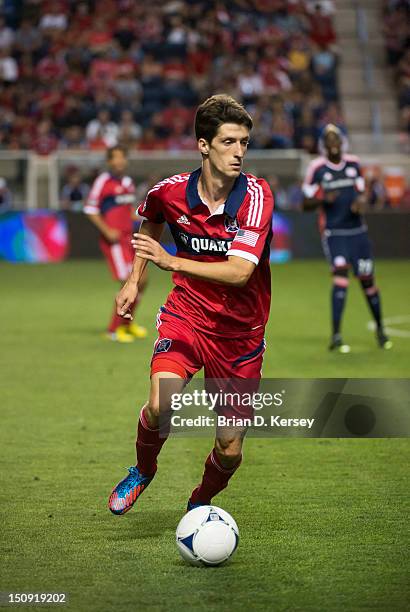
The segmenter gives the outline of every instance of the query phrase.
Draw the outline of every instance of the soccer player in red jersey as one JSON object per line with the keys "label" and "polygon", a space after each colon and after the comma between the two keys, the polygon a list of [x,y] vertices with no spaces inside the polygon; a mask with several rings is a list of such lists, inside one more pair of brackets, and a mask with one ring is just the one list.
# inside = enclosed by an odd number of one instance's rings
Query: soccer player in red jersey
{"label": "soccer player in red jersey", "polygon": [[[100,232],[100,248],[105,257],[114,279],[123,283],[127,279],[132,267],[134,253],[131,243],[133,229],[136,218],[134,214],[135,206],[135,186],[131,177],[124,175],[128,162],[125,149],[119,146],[113,146],[107,150],[107,164],[109,168],[109,172],[104,172],[97,177],[90,191],[84,211]],[[147,334],[146,330],[129,319],[124,319],[118,315],[115,307],[108,327],[107,338],[124,343],[130,343],[136,338],[144,338]],[[146,283],[146,274],[142,274],[141,278],[140,291],[134,302],[130,307],[130,311],[134,311]]]}
{"label": "soccer player in red jersey", "polygon": [[[159,417],[170,413],[170,397],[160,396],[160,380],[173,378],[173,392],[180,392],[193,375],[203,367],[206,379],[229,379],[234,382],[252,379],[249,384],[259,381],[265,347],[264,334],[270,307],[270,270],[269,261],[273,205],[273,197],[266,181],[241,172],[252,126],[252,119],[243,106],[228,95],[216,95],[208,99],[198,108],[195,120],[195,131],[202,162],[202,167],[191,173],[183,173],[163,180],[152,188],[138,210],[144,220],[134,241],[136,252],[132,272],[117,298],[118,315],[131,317],[129,310],[138,295],[140,278],[148,261],[173,274],[174,287],[157,316],[158,338],[154,346],[149,397],[140,413],[136,443],[137,465],[129,468],[129,474],[112,490],[108,506],[114,514],[123,514],[129,510],[154,477],[157,467],[157,457],[166,438],[159,426]],[[206,460],[202,481],[192,492],[188,502],[188,509],[210,502],[212,498],[227,486],[229,480],[241,463],[243,438],[247,429],[238,427],[228,431],[217,430],[214,447]],[[159,242],[165,222],[169,225],[177,248],[176,256],[168,255]],[[252,418],[253,408],[241,406],[218,406],[219,414]]]}

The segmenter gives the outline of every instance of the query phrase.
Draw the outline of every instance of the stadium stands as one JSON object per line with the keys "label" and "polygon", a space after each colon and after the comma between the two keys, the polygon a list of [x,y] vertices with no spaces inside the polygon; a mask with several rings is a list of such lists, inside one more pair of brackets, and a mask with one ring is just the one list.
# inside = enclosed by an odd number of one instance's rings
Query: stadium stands
{"label": "stadium stands", "polygon": [[385,40],[386,52],[386,59],[393,72],[393,76],[397,89],[401,138],[403,144],[409,143],[410,137],[410,0],[384,0],[383,13],[383,31]]}
{"label": "stadium stands", "polygon": [[139,2],[131,0],[60,0],[55,1],[23,0],[19,2],[3,2],[3,17],[0,23],[0,75],[2,92],[0,106],[0,149],[32,149],[43,155],[58,149],[101,149],[118,141],[133,149],[147,150],[164,149],[180,151],[195,148],[192,130],[194,108],[199,101],[217,91],[225,91],[242,100],[255,117],[256,127],[251,147],[263,149],[284,149],[298,147],[315,154],[320,127],[330,119],[343,127],[336,76],[338,57],[333,23],[334,3],[330,0],[236,0],[232,1],[186,0]]}

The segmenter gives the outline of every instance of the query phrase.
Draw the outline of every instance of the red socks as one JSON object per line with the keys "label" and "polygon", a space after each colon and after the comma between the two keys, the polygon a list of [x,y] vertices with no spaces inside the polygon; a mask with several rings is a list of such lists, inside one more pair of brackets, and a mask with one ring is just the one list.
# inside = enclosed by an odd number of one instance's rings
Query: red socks
{"label": "red socks", "polygon": [[[214,448],[207,458],[205,464],[205,468],[202,481],[194,490],[189,500],[194,504],[199,503],[209,504],[214,496],[227,487],[229,480],[241,464],[242,456],[239,460],[236,465],[228,469],[223,467]],[[162,447],[168,436],[164,437],[159,428],[154,429],[150,427],[144,413],[144,409],[142,409],[138,423],[138,430],[136,443],[137,461],[137,467],[144,475],[153,476],[157,469],[157,459]]]}
{"label": "red socks", "polygon": [[136,446],[137,458],[137,468],[145,475],[150,476],[155,474],[157,467],[157,462],[156,460],[167,437],[163,437],[163,431],[160,438],[160,428],[153,429],[150,427],[144,414],[144,409],[142,409],[138,423]]}
{"label": "red socks", "polygon": [[223,467],[216,453],[215,449],[213,449],[207,458],[205,464],[205,468],[201,484],[195,488],[189,500],[194,504],[198,503],[209,504],[214,496],[227,487],[229,479],[230,479],[240,465],[242,457],[234,467],[227,469]]}
{"label": "red socks", "polygon": [[116,306],[115,304],[111,319],[108,329],[108,332],[112,333],[116,331],[118,327],[119,327],[125,324],[127,320],[116,314]]}
{"label": "red socks", "polygon": [[[124,319],[116,313],[117,308],[115,303],[114,308],[111,319],[108,329],[108,332],[112,333],[116,331],[118,327],[123,326],[128,326],[132,320],[128,319]],[[133,317],[136,308],[140,300],[140,295],[138,295],[134,303],[130,306],[129,311]]]}
{"label": "red socks", "polygon": [[[141,297],[141,292],[139,292],[136,299],[133,303],[129,308],[129,312],[130,312],[133,318],[134,314],[134,313],[140,301]],[[126,325],[129,325],[132,321],[129,319],[123,319]]]}

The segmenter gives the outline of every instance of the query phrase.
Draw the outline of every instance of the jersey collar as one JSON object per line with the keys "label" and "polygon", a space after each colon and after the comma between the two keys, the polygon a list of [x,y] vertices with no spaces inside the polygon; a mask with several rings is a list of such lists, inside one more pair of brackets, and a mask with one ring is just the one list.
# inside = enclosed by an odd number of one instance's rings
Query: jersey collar
{"label": "jersey collar", "polygon": [[[241,172],[237,178],[227,199],[224,206],[224,213],[230,217],[235,218],[236,214],[246,195],[247,191],[247,178],[245,174]],[[188,180],[186,190],[186,195],[189,207],[191,209],[203,203],[198,193],[198,182],[202,169],[200,168],[192,172]]]}
{"label": "jersey collar", "polygon": [[342,156],[341,161],[337,164],[334,163],[329,160],[330,159],[326,157],[326,164],[329,168],[333,170],[338,171],[343,170],[346,165],[346,161],[344,157],[345,156]]}

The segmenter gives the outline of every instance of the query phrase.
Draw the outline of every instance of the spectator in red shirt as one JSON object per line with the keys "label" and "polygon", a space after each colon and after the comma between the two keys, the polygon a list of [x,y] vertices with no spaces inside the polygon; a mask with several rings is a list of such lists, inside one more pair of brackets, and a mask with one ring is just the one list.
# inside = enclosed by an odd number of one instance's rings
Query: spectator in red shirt
{"label": "spectator in red shirt", "polygon": [[86,2],[80,2],[75,4],[74,8],[73,23],[73,28],[80,30],[89,29],[92,25],[92,21],[93,19],[90,13],[89,6]]}
{"label": "spectator in red shirt", "polygon": [[110,83],[116,76],[117,70],[118,68],[116,60],[112,58],[107,54],[102,52],[91,62],[90,69],[90,80],[93,85],[97,85],[101,83]]}
{"label": "spectator in red shirt", "polygon": [[173,121],[177,121],[183,125],[184,132],[185,131],[192,128],[194,117],[194,109],[183,106],[180,101],[176,98],[172,98],[169,103],[167,107],[160,115],[161,122],[163,126],[168,126],[172,125]]}
{"label": "spectator in red shirt", "polygon": [[38,155],[42,155],[46,156],[50,154],[57,149],[58,145],[58,141],[55,135],[52,130],[52,123],[48,120],[44,120],[39,123],[37,128],[36,135],[33,142],[33,149]]}
{"label": "spectator in red shirt", "polygon": [[67,93],[73,95],[84,96],[88,93],[89,89],[89,82],[87,78],[79,68],[72,69],[64,80],[64,88]]}
{"label": "spectator in red shirt", "polygon": [[53,81],[50,85],[48,89],[43,91],[40,95],[38,101],[38,110],[41,116],[45,117],[49,117],[55,121],[64,115],[65,107],[65,96],[64,96],[60,85],[57,81]]}
{"label": "spectator in red shirt", "polygon": [[111,30],[107,24],[103,19],[99,17],[94,22],[90,31],[88,35],[88,46],[92,53],[97,54],[102,53],[107,51],[111,48],[113,40],[113,34]]}
{"label": "spectator in red shirt", "polygon": [[196,148],[196,141],[189,132],[188,135],[186,128],[184,119],[176,118],[172,123],[172,130],[167,140],[167,149],[172,151],[195,150]]}
{"label": "spectator in red shirt", "polygon": [[143,135],[137,147],[139,150],[148,151],[160,150],[164,148],[162,140],[158,138],[156,134],[154,128],[149,127],[144,130]]}
{"label": "spectator in red shirt", "polygon": [[36,72],[39,79],[44,82],[49,82],[57,80],[62,78],[65,74],[67,70],[67,67],[63,58],[56,53],[52,52],[46,56],[37,64],[36,68]]}
{"label": "spectator in red shirt", "polygon": [[313,14],[309,15],[309,20],[310,26],[309,35],[312,41],[316,43],[320,47],[326,48],[336,42],[336,35],[333,27],[331,18],[327,15],[323,14],[321,4],[317,3],[315,6]]}
{"label": "spectator in red shirt", "polygon": [[211,54],[205,45],[203,45],[196,43],[194,43],[188,46],[188,59],[187,64],[192,78],[198,82],[202,83],[208,72],[212,59]]}

